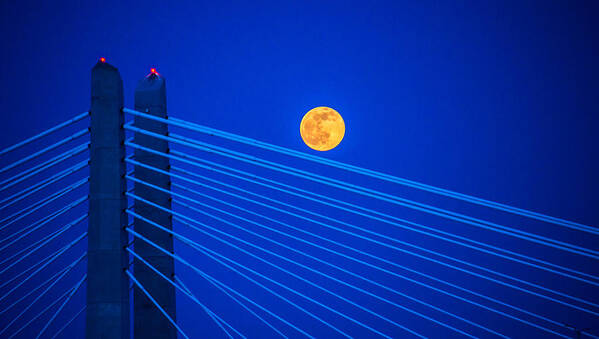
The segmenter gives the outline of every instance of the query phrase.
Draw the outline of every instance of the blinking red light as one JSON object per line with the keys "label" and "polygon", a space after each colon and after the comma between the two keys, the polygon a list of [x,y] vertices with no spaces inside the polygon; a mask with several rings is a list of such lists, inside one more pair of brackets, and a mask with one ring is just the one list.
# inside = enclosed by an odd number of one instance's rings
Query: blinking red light
{"label": "blinking red light", "polygon": [[100,62],[105,63],[106,61],[107,60],[103,57],[101,57],[100,60]]}
{"label": "blinking red light", "polygon": [[155,68],[151,68],[151,73],[153,74],[157,74],[157,72]]}

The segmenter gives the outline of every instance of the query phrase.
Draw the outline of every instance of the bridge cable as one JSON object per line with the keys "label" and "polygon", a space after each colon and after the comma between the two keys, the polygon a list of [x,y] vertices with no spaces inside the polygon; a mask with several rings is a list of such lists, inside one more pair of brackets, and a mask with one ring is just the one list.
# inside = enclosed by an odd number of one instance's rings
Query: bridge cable
{"label": "bridge cable", "polygon": [[[315,247],[367,266],[411,282],[447,295],[498,314],[554,334],[559,335],[561,334],[522,319],[470,300],[421,282],[414,280],[402,275],[368,263],[356,258],[316,244],[301,238],[296,237],[275,229],[267,228],[274,232],[313,246]],[[308,234],[326,241],[356,252],[376,259],[436,281],[474,295],[482,298],[505,306],[552,323],[561,327],[561,323],[546,318],[500,301],[483,295],[425,274],[394,263],[340,243],[303,230],[277,220],[265,216],[226,202],[216,199],[224,204],[243,210],[248,213],[260,216],[266,219],[303,233]],[[399,295],[403,294],[386,286],[375,282],[370,282],[376,285]],[[194,227],[179,218],[179,221],[193,228]],[[189,206],[178,201],[174,201],[183,206]],[[172,183],[173,187],[181,187],[183,186]],[[352,271],[347,273],[356,276]],[[444,313],[447,311],[438,310]],[[404,297],[411,298],[409,296]]]}
{"label": "bridge cable", "polygon": [[[206,248],[203,248],[198,244],[194,242],[190,242],[189,239],[182,240],[181,238],[177,238],[184,243],[219,263],[244,277],[248,277],[246,275],[240,272],[236,269],[215,257],[216,255],[220,258],[224,259],[238,267],[248,271],[278,286],[282,287],[287,290],[292,290],[283,284],[279,283],[256,271],[251,269],[213,251]],[[341,313],[323,304],[316,302],[325,308],[329,310],[334,313],[341,315]],[[366,328],[384,337],[389,338],[388,336],[367,326]],[[415,332],[410,330],[406,330],[414,335],[419,337],[424,338],[423,336]],[[302,294],[298,294],[305,298],[306,296]],[[310,298],[309,300],[314,302],[314,299]],[[345,318],[348,316],[341,316]]]}
{"label": "bridge cable", "polygon": [[[2,244],[9,240],[30,229],[49,219],[52,220],[58,216],[65,213],[67,209],[67,206],[64,206],[56,210],[49,214],[37,220],[26,226],[22,227],[17,231],[11,233],[2,239],[0,240],[0,244]],[[8,245],[2,247],[4,248],[9,246],[16,241],[13,241]]]}
{"label": "bridge cable", "polygon": [[[40,312],[33,318],[18,330],[9,337],[9,339],[13,338],[14,337],[23,330],[45,313],[51,308],[70,294],[72,290],[77,286],[75,285],[69,289],[64,293],[60,296],[53,302],[45,308]],[[86,278],[86,275],[84,275],[84,278]]]}
{"label": "bridge cable", "polygon": [[89,112],[83,112],[75,117],[57,125],[53,127],[49,128],[42,132],[23,141],[6,148],[0,151],[0,156],[23,146],[45,136],[55,131],[79,121],[88,116],[89,116]]}
{"label": "bridge cable", "polygon": [[[472,337],[472,336],[458,329],[435,320],[420,313],[375,295],[355,286],[341,281],[328,275],[313,269],[280,255],[274,253],[261,247],[242,240],[236,237],[220,231],[196,221],[196,223],[219,233],[222,233],[245,244],[259,249],[265,252],[318,274],[327,277],[332,280],[357,290],[381,300],[383,300],[392,305],[410,312],[417,315],[462,334],[466,336]],[[199,229],[185,222],[183,223],[200,232],[224,243],[246,254],[272,266],[292,276],[324,291],[362,310],[405,330],[409,331],[403,326],[360,305],[324,288],[319,285],[299,276],[272,263],[267,260],[248,252],[233,244],[208,232]],[[151,224],[157,227],[157,225],[149,220],[131,211],[126,212],[141,220]],[[174,214],[176,220],[181,221],[181,218]],[[364,328],[370,329],[368,326]]]}
{"label": "bridge cable", "polygon": [[[2,240],[2,243],[8,239],[13,238],[24,232],[28,232],[26,235],[31,233],[46,224],[60,216],[70,211],[71,209],[84,202],[87,201],[87,196],[84,196],[71,203],[53,212],[49,215],[41,218],[29,225],[24,227]],[[17,242],[24,237],[24,235],[13,240],[9,243],[3,246],[0,250],[4,250]],[[1,263],[3,264],[10,258],[8,258]],[[30,248],[36,245],[31,245],[26,248]],[[24,251],[22,249],[19,253]]]}
{"label": "bridge cable", "polygon": [[48,284],[48,282],[55,280],[55,278],[66,271],[69,267],[67,266],[55,273],[50,277],[45,280],[32,289],[8,306],[3,309],[0,313],[0,315],[3,314],[11,309],[25,299],[40,289]]}
{"label": "bridge cable", "polygon": [[7,223],[0,227],[0,231],[4,230],[9,226],[16,222],[33,213],[43,207],[60,198],[69,193],[82,186],[89,181],[89,177],[87,177],[67,187],[55,192],[40,200],[20,210],[7,218],[3,219],[2,223],[7,219],[14,216],[18,215],[19,216]]}
{"label": "bridge cable", "polygon": [[47,261],[55,255],[61,250],[59,249],[54,252],[48,256],[45,257],[33,264],[28,267],[21,272],[17,274],[12,276],[11,278],[6,281],[4,281],[1,286],[0,284],[0,289],[2,289],[21,277],[22,276],[33,270]]}
{"label": "bridge cable", "polygon": [[0,192],[5,190],[43,171],[75,156],[83,152],[89,148],[90,143],[88,142],[63,153],[43,162],[28,169],[20,172],[9,178],[1,182],[0,183]]}
{"label": "bridge cable", "polygon": [[85,274],[83,278],[79,281],[77,285],[73,288],[68,296],[54,313],[50,319],[48,320],[44,326],[40,331],[36,337],[36,339],[39,339],[42,335],[52,323],[58,315],[72,298],[74,295],[79,289],[83,283],[87,278],[87,274]]}
{"label": "bridge cable", "polygon": [[[305,153],[248,138],[207,127],[200,126],[205,129],[204,134],[215,135],[222,137],[227,134],[226,139],[244,143],[246,144],[308,160],[357,173],[369,176],[390,182],[398,183],[406,186],[419,189],[479,205],[539,220],[577,230],[599,234],[597,228],[579,223],[523,209],[452,191],[428,185],[386,174],[368,169]],[[180,124],[188,124],[188,130],[190,126],[199,126],[199,125],[170,117],[170,121],[178,122]]]}
{"label": "bridge cable", "polygon": [[[599,283],[531,263],[483,249],[454,240],[444,238],[391,221],[355,211],[323,200],[331,201],[403,223],[458,239],[535,262],[593,279],[598,280],[598,277],[582,272],[508,250],[431,227],[425,226],[417,223],[343,201],[260,176],[185,154],[171,149],[169,153],[155,152],[149,149],[144,150],[163,156],[175,155],[172,159],[191,164],[195,166],[232,177],[275,190],[332,207],[374,220],[383,222],[396,227],[406,229],[450,242],[509,260],[591,284],[599,286]],[[213,179],[172,166],[171,169],[224,186],[282,205],[313,215],[348,226],[352,225],[330,217],[295,206],[252,192],[238,188],[233,185],[229,185],[217,180]],[[247,178],[199,164],[180,159],[176,156],[206,163],[251,177]],[[258,179],[301,192],[300,194],[255,180],[250,178]],[[312,198],[306,195],[314,196],[319,199]]]}
{"label": "bridge cable", "polygon": [[[138,128],[137,132],[157,137],[167,138],[171,141],[195,148],[224,156],[255,165],[291,175],[351,192],[422,212],[434,215],[480,228],[511,236],[517,238],[552,247],[573,253],[593,258],[599,260],[599,252],[583,247],[498,224],[422,203],[381,192],[361,186],[338,180],[280,164],[228,149],[170,133],[171,138],[147,131],[141,132]],[[590,232],[599,235],[599,230]]]}
{"label": "bridge cable", "polygon": [[[323,204],[389,224],[393,226],[414,231],[423,234],[457,244],[489,254],[495,255],[505,259],[550,272],[594,285],[599,286],[599,283],[531,263],[483,249],[454,240],[449,239],[388,220],[383,219],[339,206],[306,196],[306,194],[313,195],[326,200],[333,201],[372,213],[390,218],[408,224],[476,244],[489,248],[550,266],[594,279],[599,279],[592,275],[528,256],[507,250],[491,245],[409,221],[352,204],[288,185],[269,179],[251,174],[225,166],[191,156],[185,155],[183,153],[171,150],[169,154],[152,150],[132,143],[128,143],[129,146],[140,149],[175,160],[180,161],[259,185],[286,193]],[[307,210],[258,194],[194,173],[189,172],[172,165],[171,169],[224,186],[283,205],[314,215],[352,227],[352,225],[318,213]],[[216,169],[208,167],[170,155],[173,154],[178,155],[188,158],[226,168],[231,171],[240,172],[246,175],[300,191],[305,194],[300,194],[276,187],[247,178]],[[193,183],[213,190],[217,190],[216,188],[194,181]],[[224,191],[220,191],[231,196],[235,194]],[[247,198],[239,197],[242,199],[247,200]],[[254,203],[262,204],[253,200]]]}
{"label": "bridge cable", "polygon": [[[61,208],[50,216],[45,216],[39,219],[38,220],[14,233],[6,238],[4,239],[10,238],[17,237],[11,241],[7,244],[2,246],[0,249],[2,251],[11,246],[36,230],[47,224],[58,217],[88,200],[87,194],[86,195],[65,206]],[[26,232],[19,236],[22,232]]]}
{"label": "bridge cable", "polygon": [[23,253],[27,252],[32,248],[38,245],[44,241],[60,232],[66,228],[68,227],[66,226],[62,226],[64,227],[60,228],[45,236],[41,239],[31,244],[15,253],[1,262],[0,261],[0,266],[12,261],[14,258],[18,257]]}
{"label": "bridge cable", "polygon": [[[352,232],[329,225],[295,214],[292,215],[344,233],[349,234],[368,241],[425,259],[472,275],[506,286],[559,303],[595,314],[594,312],[560,301],[550,297],[541,295],[535,292],[530,291],[511,284],[506,283],[483,275],[447,264],[434,259],[422,256],[413,252],[366,237],[356,234]],[[405,246],[412,247],[456,262],[504,277],[553,293],[597,307],[598,306],[585,300],[560,292],[532,283],[489,269],[455,258],[402,241],[392,238],[388,238]],[[387,236],[355,226],[354,227],[366,232],[382,237]],[[126,162],[136,163],[140,166],[150,168],[151,167],[127,158]],[[174,174],[165,171],[164,173],[173,177],[178,177]],[[211,187],[195,182],[193,183],[210,188]],[[180,178],[187,179],[183,177],[179,177]]]}
{"label": "bridge cable", "polygon": [[[210,283],[241,306],[247,311],[253,315],[260,320],[277,333],[284,338],[289,338],[281,332],[269,322],[261,317],[250,308],[234,296],[230,294],[232,293],[237,295],[241,298],[277,319],[287,324],[287,322],[272,312],[237,292],[238,291],[233,290],[228,286],[210,276],[203,277]],[[175,275],[175,278],[183,287],[187,289],[179,277]],[[294,327],[291,324],[290,327]],[[227,292],[230,291],[231,293]]]}
{"label": "bridge cable", "polygon": [[[168,154],[152,150],[129,142],[130,146],[175,160],[180,161],[256,184],[329,206],[389,224],[395,227],[406,229],[483,252],[539,269],[598,286],[599,283],[541,266],[470,245],[455,240],[449,239],[388,220],[362,213],[337,205],[306,196],[306,194],[318,196],[320,198],[336,202],[383,216],[417,227],[435,232],[499,251],[557,268],[573,273],[596,279],[599,279],[592,275],[521,254],[517,253],[461,236],[392,216],[352,204],[281,183],[273,180],[251,174],[190,156],[185,157],[223,167],[233,171],[240,172],[252,177],[271,182],[300,191],[305,194],[300,194],[267,184],[216,169],[208,167]],[[185,170],[171,165],[171,169],[239,191],[271,201],[298,210],[346,225],[353,228],[357,227],[327,216],[304,209],[252,192],[194,173]],[[265,205],[254,200],[240,197],[228,191],[219,191],[224,193],[265,206]],[[193,181],[194,184],[213,190],[218,190],[212,186]],[[170,153],[184,155],[171,149]],[[373,234],[370,230],[365,232]],[[190,181],[184,177],[183,180]]]}
{"label": "bridge cable", "polygon": [[[599,286],[599,283],[569,274],[511,257],[458,241],[400,224],[361,213],[357,214],[390,224],[396,227],[409,230],[471,249],[475,250],[528,266],[597,286]],[[193,173],[184,170],[173,165],[170,169],[209,181],[212,181],[224,186],[285,206],[313,215],[356,229],[359,229],[368,233],[380,236],[379,234],[331,217],[295,206],[266,196],[238,188],[234,186]],[[474,243],[480,246],[491,248],[529,259],[532,261],[539,261],[547,265],[551,266],[582,275],[597,279],[597,278],[591,275],[547,262],[509,251],[498,248],[494,246],[442,231],[426,226],[400,219],[403,222],[452,237],[458,238],[468,242]],[[255,204],[306,220],[317,223],[316,221],[276,207],[220,189],[210,185],[204,184],[194,181],[194,184],[235,197],[239,199],[251,202]],[[217,199],[193,190],[181,185],[177,185],[180,189],[200,195],[212,200]],[[346,211],[355,212],[351,210],[332,204],[328,204]],[[388,239],[397,243],[397,239],[391,238]],[[303,197],[312,200],[308,197]]]}
{"label": "bridge cable", "polygon": [[87,232],[84,232],[83,234],[70,243],[66,245],[53,254],[52,257],[41,266],[28,276],[22,281],[14,287],[8,292],[3,295],[0,299],[0,301],[4,300],[7,297],[13,292],[38,273],[58,258],[69,249],[76,245],[78,242],[87,236]]}
{"label": "bridge cable", "polygon": [[60,334],[76,319],[80,316],[79,315],[83,313],[86,309],[87,308],[85,304],[72,318],[65,323],[65,325],[60,328],[51,339],[55,339]]}
{"label": "bridge cable", "polygon": [[125,272],[136,286],[143,292],[146,296],[154,305],[167,319],[177,330],[180,334],[186,338],[189,338],[176,323],[168,314],[158,303],[151,295],[131,273],[128,269]]}
{"label": "bridge cable", "polygon": [[42,243],[18,259],[14,261],[9,265],[1,270],[0,269],[0,274],[4,273],[31,255],[44,246],[48,244],[53,240],[60,236],[67,231],[83,220],[88,216],[86,215],[76,220],[65,225],[63,227],[53,234],[51,234],[43,239]]}
{"label": "bridge cable", "polygon": [[[197,299],[190,289],[186,286],[180,278],[175,274],[173,274],[174,278],[173,282],[176,282],[177,285],[180,285],[177,288],[182,290],[191,296],[192,296]],[[226,333],[228,337],[232,339],[233,338],[229,332],[222,326],[222,322],[219,319],[223,320],[215,314],[214,315],[208,314],[217,325]],[[247,338],[239,332],[237,331],[229,325],[227,324],[229,328],[236,332],[236,334],[243,338]],[[152,268],[153,266],[149,267]]]}
{"label": "bridge cable", "polygon": [[[387,338],[388,336],[369,326],[325,305],[285,285],[263,275],[234,261],[208,249],[203,246],[196,243],[189,239],[167,229],[131,211],[127,211],[129,214],[181,239],[201,248],[201,249],[209,252],[234,264],[277,285],[318,305],[338,315],[378,334]],[[345,298],[318,285],[313,283],[306,279],[299,276],[265,260],[230,243],[227,244],[278,269],[295,277],[296,278],[305,282],[345,301],[361,309],[366,312],[370,313],[383,319],[389,321],[383,317]],[[130,196],[137,200],[158,208],[159,206],[142,198],[131,194]],[[399,324],[390,321],[390,322],[403,329],[414,334],[415,332],[412,331]],[[176,211],[171,213],[176,216]]]}
{"label": "bridge cable", "polygon": [[226,325],[240,336],[246,338],[245,336],[240,333],[224,320],[212,311],[202,303],[189,291],[178,284],[175,283],[152,265],[135,252],[129,247],[127,245],[126,250],[145,265],[173,286],[187,296],[202,308],[219,327],[226,333],[229,338],[233,338],[222,324]]}
{"label": "bridge cable", "polygon": [[54,282],[47,287],[31,302],[16,316],[0,331],[0,335],[4,333],[9,327],[19,319],[44,296],[74,268],[78,263],[82,261],[86,254],[84,254],[68,266],[68,269],[63,272]]}
{"label": "bridge cable", "polygon": [[2,210],[43,189],[49,186],[54,183],[59,181],[83,168],[87,166],[89,160],[84,160],[86,161],[81,162],[50,177],[43,180],[39,181],[32,185],[0,201],[0,205],[8,201],[8,203],[0,206],[0,210]]}
{"label": "bridge cable", "polygon": [[524,216],[546,222],[562,226],[595,233],[598,229],[579,223],[570,221],[500,203],[440,188],[406,179],[344,163],[308,154],[233,134],[210,128],[193,123],[170,117],[165,119],[129,109],[124,108],[123,111],[130,114],[176,126],[207,134],[211,136],[215,135],[219,137],[270,150],[338,168],[373,177],[383,180],[400,184],[406,186],[419,189],[479,205]]}
{"label": "bridge cable", "polygon": [[[523,231],[454,212],[409,200],[331,178],[318,175],[305,171],[278,164],[252,156],[230,150],[225,148],[207,144],[200,141],[178,136],[174,138],[140,129],[126,124],[125,129],[140,133],[205,151],[218,154],[244,162],[270,169],[334,187],[408,208],[480,228],[489,230],[521,239],[548,246],[595,259],[599,259],[599,252],[568,243]],[[177,136],[171,132],[170,136]]]}
{"label": "bridge cable", "polygon": [[77,132],[66,138],[45,148],[30,155],[12,163],[11,164],[0,169],[0,174],[5,172],[22,164],[43,154],[59,147],[71,141],[76,139],[89,133],[89,129],[87,128]]}
{"label": "bridge cable", "polygon": [[0,311],[0,315],[4,314],[6,312],[26,298],[44,286],[49,282],[52,281],[58,276],[63,273],[67,270],[69,270],[73,267],[81,260],[86,256],[84,255],[69,265],[60,270],[50,277],[31,290],[26,294],[14,302],[10,305],[4,308]]}
{"label": "bridge cable", "polygon": [[[209,277],[223,287],[257,307],[271,315],[301,333],[310,338],[314,338],[313,336],[307,333],[293,324],[273,313],[266,308],[264,308],[250,299],[237,292],[223,283],[212,277],[180,257],[165,250],[131,228],[127,228],[126,231],[138,238],[151,245],[157,249],[190,268],[203,277]],[[247,279],[253,282],[267,291],[297,308],[309,315],[309,311],[305,310],[283,296],[254,280],[248,277]]]}
{"label": "bridge cable", "polygon": [[37,268],[41,265],[48,262],[56,256],[61,252],[62,248],[60,248],[49,255],[43,258],[35,263],[31,265],[21,272],[13,276],[8,280],[3,282],[0,288],[1,289],[9,285],[29,272]]}
{"label": "bridge cable", "polygon": [[[267,237],[265,237],[228,221],[192,207],[179,201],[174,202],[194,211],[208,216],[214,219],[283,247],[343,272],[359,278],[365,281],[383,288],[403,297],[421,304],[440,312],[492,333],[499,336],[504,336],[499,333],[454,314],[388,287],[375,282],[358,274],[351,272],[340,267],[293,248]],[[250,243],[224,232],[197,221],[190,219],[195,223],[218,233],[222,234],[253,247],[289,262],[291,262],[305,269],[326,277],[354,289],[394,306],[400,308],[443,326],[468,336],[459,330],[430,318],[417,312],[355,286],[339,280],[326,274],[310,268],[297,262]],[[200,202],[198,201],[161,188],[134,178],[128,177],[130,179],[162,192],[168,193],[192,202],[199,205],[212,209],[277,233],[298,240],[297,238],[264,225]],[[170,210],[164,209],[164,211],[173,214],[181,222],[194,229],[229,245],[234,246],[230,243],[209,233],[195,227],[187,222],[183,221],[179,214]],[[312,244],[310,241],[304,241],[307,243]]]}

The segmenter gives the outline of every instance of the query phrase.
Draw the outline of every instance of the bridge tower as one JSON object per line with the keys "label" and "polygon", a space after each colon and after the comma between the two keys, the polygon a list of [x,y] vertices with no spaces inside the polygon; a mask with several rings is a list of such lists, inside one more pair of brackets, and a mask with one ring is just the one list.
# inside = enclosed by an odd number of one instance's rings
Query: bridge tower
{"label": "bridge tower", "polygon": [[[139,289],[134,289],[134,333],[136,338],[145,338],[177,339],[177,331],[161,313]],[[143,113],[167,119],[165,79],[153,69],[151,73],[139,81],[135,93],[135,110]],[[140,282],[172,318],[176,321],[175,288],[165,280],[137,259],[134,259],[134,265],[135,275]],[[174,280],[174,263],[172,258],[143,241],[136,241],[134,245],[135,252],[168,277]],[[173,236],[139,219],[135,219],[134,224],[135,231],[142,234],[147,238],[169,252],[173,254]],[[167,228],[172,230],[172,215],[157,208],[136,200],[133,207],[137,213]],[[135,195],[152,202],[164,208],[171,209],[171,195],[137,182],[134,185]],[[169,191],[171,187],[169,176],[140,166],[134,166],[135,177],[141,180]],[[135,149],[135,160],[139,162],[164,171],[169,171],[170,167],[168,158],[141,150]],[[134,133],[134,142],[138,145],[161,152],[169,153],[168,142],[157,138],[139,133]],[[168,129],[167,124],[141,117],[135,115],[134,126],[141,129],[162,135],[168,135]]]}
{"label": "bridge tower", "polygon": [[127,206],[124,157],[125,153],[124,137],[123,90],[122,81],[118,69],[100,60],[92,69],[91,81],[90,172],[88,247],[88,264],[86,338],[91,339],[107,338],[124,339],[130,338],[130,325],[129,280],[125,273],[128,262],[128,254],[125,250],[128,240],[128,234],[125,230],[127,219],[125,212]]}
{"label": "bridge tower", "polygon": [[[127,205],[126,190],[125,139],[123,105],[123,86],[119,71],[102,59],[92,68],[91,105],[90,181],[88,247],[88,277],[86,335],[88,339],[105,338],[126,339],[130,338],[131,329],[129,280],[125,272],[129,264],[129,255],[126,249],[129,243],[129,236],[125,229],[128,225],[126,211]],[[136,338],[177,338],[177,331],[141,291],[134,289],[133,304],[133,333]],[[150,75],[140,80],[135,92],[135,110],[166,119],[166,100],[165,79],[153,70]],[[174,320],[176,315],[174,287],[142,263],[135,259],[133,269],[137,279]],[[142,241],[134,243],[135,252],[168,277],[174,278],[174,260]],[[141,220],[134,220],[134,229],[156,244],[173,253],[173,237]],[[172,230],[172,216],[154,207],[135,200],[134,207],[136,212]],[[135,194],[170,210],[171,206],[171,196],[145,185],[134,183]],[[170,177],[139,166],[134,166],[135,176],[146,182],[170,191]],[[168,159],[137,149],[134,154],[137,161],[168,172],[170,168]],[[168,152],[168,142],[145,135],[136,132],[133,139],[136,144],[162,152]],[[163,135],[169,134],[166,124],[135,116],[134,126]]]}

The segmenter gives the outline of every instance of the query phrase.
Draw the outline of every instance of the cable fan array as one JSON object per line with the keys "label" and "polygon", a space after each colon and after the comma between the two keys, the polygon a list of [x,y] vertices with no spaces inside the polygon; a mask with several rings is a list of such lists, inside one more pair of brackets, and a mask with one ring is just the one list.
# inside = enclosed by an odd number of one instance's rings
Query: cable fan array
{"label": "cable fan array", "polygon": [[[599,314],[597,258],[598,228],[467,195],[266,143],[171,117],[163,118],[130,109],[123,110],[131,119],[122,126],[126,132],[127,200],[129,244],[124,249],[131,260],[124,272],[137,298],[143,298],[165,318],[181,336],[266,337],[530,337],[551,336],[569,338],[575,335],[596,338]],[[59,337],[85,312],[83,294],[86,284],[86,249],[90,142],[86,112],[0,151],[0,335],[4,337]],[[192,317],[181,311],[176,317],[171,305],[162,305],[155,286],[139,276],[144,269],[178,292],[178,310],[199,309]],[[156,254],[175,262],[175,275],[166,274]],[[174,248],[155,240],[158,233],[175,239]],[[147,122],[169,127],[150,130]],[[156,178],[168,178],[168,185],[157,184]]]}
{"label": "cable fan array", "polygon": [[[0,170],[0,301],[0,338],[22,338],[59,337],[84,311],[84,292],[86,277],[86,254],[88,183],[89,143],[88,112],[85,112],[25,140],[0,151],[0,160],[3,164]],[[80,127],[85,121],[86,127]]]}
{"label": "cable fan array", "polygon": [[[129,109],[123,109],[129,116],[168,125],[170,132],[163,134],[141,128],[131,121],[123,126],[132,136],[124,143],[128,148],[170,162],[168,170],[144,162],[133,155],[125,157],[127,165],[170,178],[170,187],[161,187],[128,172],[127,181],[172,197],[170,209],[131,190],[126,193],[133,205],[126,210],[132,224],[126,229],[134,240],[126,249],[133,257],[177,289],[185,299],[197,306],[218,333],[228,337],[302,336],[311,337],[456,337],[573,336],[572,327],[582,335],[597,338],[592,330],[579,330],[597,323],[599,315],[597,264],[598,228],[443,189],[273,145],[171,117],[166,119]],[[168,277],[134,249],[142,241],[177,262],[176,276]],[[200,335],[187,333],[184,320],[175,320],[129,270],[131,280],[185,338]],[[134,227],[136,219],[176,239],[175,250],[165,249]],[[140,204],[170,215],[174,227],[167,227],[135,207]],[[138,135],[169,143],[168,151],[159,150],[135,141]]]}

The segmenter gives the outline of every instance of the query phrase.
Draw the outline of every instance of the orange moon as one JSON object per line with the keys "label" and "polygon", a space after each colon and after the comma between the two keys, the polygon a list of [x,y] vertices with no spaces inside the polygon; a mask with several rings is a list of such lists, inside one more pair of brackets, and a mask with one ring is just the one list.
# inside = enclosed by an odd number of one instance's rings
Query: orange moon
{"label": "orange moon", "polygon": [[332,108],[326,107],[316,107],[307,112],[302,119],[300,125],[300,133],[302,138],[306,145],[315,150],[320,151],[327,151],[336,147],[343,139],[345,132],[345,124],[340,114]]}

